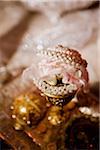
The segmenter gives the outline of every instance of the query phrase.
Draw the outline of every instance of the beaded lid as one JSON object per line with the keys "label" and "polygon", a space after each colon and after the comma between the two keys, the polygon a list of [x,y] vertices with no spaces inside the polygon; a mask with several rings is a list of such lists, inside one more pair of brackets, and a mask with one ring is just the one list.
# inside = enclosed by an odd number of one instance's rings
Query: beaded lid
{"label": "beaded lid", "polygon": [[31,75],[32,79],[38,88],[46,95],[50,97],[57,98],[61,98],[67,96],[72,93],[75,93],[79,88],[84,87],[87,85],[88,81],[88,73],[86,68],[87,66],[87,62],[83,59],[82,59],[81,55],[78,51],[61,46],[63,45],[58,45],[58,46],[54,48],[40,49],[37,51],[37,55],[35,55],[34,60],[34,64],[27,70],[28,72],[30,71],[32,72],[28,75]]}

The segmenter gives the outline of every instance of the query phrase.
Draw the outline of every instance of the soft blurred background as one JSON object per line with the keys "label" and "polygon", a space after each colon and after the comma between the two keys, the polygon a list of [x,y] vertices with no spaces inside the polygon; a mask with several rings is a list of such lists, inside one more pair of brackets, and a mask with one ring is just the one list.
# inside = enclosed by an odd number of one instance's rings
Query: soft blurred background
{"label": "soft blurred background", "polygon": [[33,57],[33,51],[38,49],[42,47],[46,48],[47,47],[52,47],[61,44],[65,46],[79,50],[83,57],[87,60],[88,64],[88,68],[90,80],[90,84],[91,90],[97,97],[98,93],[99,71],[99,30],[99,1],[95,0],[42,0],[44,1],[36,0],[8,0],[6,1],[0,0],[0,89],[2,89],[5,85],[13,80],[17,77],[21,75],[24,69],[25,69],[29,66],[34,62]]}

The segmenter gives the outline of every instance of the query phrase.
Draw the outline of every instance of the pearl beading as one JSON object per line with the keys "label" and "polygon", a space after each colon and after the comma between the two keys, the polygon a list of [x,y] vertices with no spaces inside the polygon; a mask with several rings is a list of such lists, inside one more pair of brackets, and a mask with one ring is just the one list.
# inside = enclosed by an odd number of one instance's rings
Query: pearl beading
{"label": "pearl beading", "polygon": [[[42,56],[42,58],[48,57],[47,58],[54,62],[57,61],[62,62],[66,64],[74,66],[74,68],[78,69],[79,72],[82,69],[80,68],[85,68],[87,67],[87,63],[76,50],[70,49],[66,47],[61,46],[63,45],[59,45],[55,48],[49,48],[45,50],[46,49],[41,49],[37,51],[37,54],[41,56]],[[58,99],[67,95],[67,96],[71,94],[75,93],[75,90],[76,92],[78,88],[76,84],[74,83],[65,84],[55,85],[57,86],[51,85],[47,82],[41,79],[38,81],[34,80],[34,81],[36,85],[42,92],[48,96],[53,98],[53,95],[55,100],[55,98],[57,99],[58,98]],[[57,97],[56,98],[55,96],[59,96]],[[57,104],[59,102],[58,100]]]}
{"label": "pearl beading", "polygon": [[60,45],[58,46],[54,49],[52,49],[48,48],[47,50],[43,49],[38,51],[37,54],[40,55],[46,56],[50,58],[50,59],[54,61],[59,60],[61,62],[63,62],[67,64],[74,65],[75,68],[82,66],[86,68],[87,66],[87,62],[83,59],[82,59],[80,54],[76,50],[70,49],[66,47],[64,47]]}
{"label": "pearl beading", "polygon": [[57,86],[52,86],[47,83],[44,81],[40,80],[38,84],[39,89],[44,93],[48,93],[50,95],[56,95],[54,96],[59,95],[60,96],[65,95],[69,93],[73,93],[76,89],[77,91],[77,86],[74,84],[68,84],[70,85],[65,84]]}

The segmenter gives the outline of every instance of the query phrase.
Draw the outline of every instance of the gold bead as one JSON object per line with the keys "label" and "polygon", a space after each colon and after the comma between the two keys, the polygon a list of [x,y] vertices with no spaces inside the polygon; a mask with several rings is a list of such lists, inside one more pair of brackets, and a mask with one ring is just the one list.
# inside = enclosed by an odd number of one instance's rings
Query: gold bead
{"label": "gold bead", "polygon": [[15,108],[12,106],[9,108],[12,110]]}
{"label": "gold bead", "polygon": [[26,120],[26,117],[23,117],[23,120]]}
{"label": "gold bead", "polygon": [[31,124],[31,123],[28,119],[27,124]]}
{"label": "gold bead", "polygon": [[14,126],[16,130],[21,130],[22,128],[22,126],[18,123],[17,122]]}
{"label": "gold bead", "polygon": [[23,114],[27,113],[27,108],[22,106],[21,106],[19,111],[20,111],[21,114]]}
{"label": "gold bead", "polygon": [[16,117],[16,115],[12,115],[12,118],[15,119]]}

